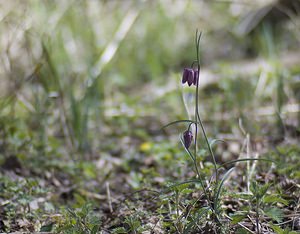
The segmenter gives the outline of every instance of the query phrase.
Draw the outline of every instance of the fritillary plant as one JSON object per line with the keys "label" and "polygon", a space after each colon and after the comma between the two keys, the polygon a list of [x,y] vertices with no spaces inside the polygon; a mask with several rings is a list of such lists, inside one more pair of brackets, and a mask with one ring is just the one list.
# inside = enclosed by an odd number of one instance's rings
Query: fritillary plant
{"label": "fritillary plant", "polygon": [[[170,123],[163,127],[166,127],[174,124],[183,123],[187,124],[187,128],[180,136],[180,140],[183,146],[193,163],[195,174],[196,172],[196,179],[183,182],[171,187],[175,187],[187,183],[198,183],[203,193],[202,199],[204,199],[206,205],[202,208],[201,216],[214,223],[216,228],[213,229],[218,232],[224,232],[224,228],[222,226],[222,221],[223,219],[221,209],[221,195],[225,180],[229,177],[230,173],[236,168],[233,167],[220,176],[220,169],[229,164],[233,164],[237,162],[258,160],[269,161],[271,160],[262,159],[246,158],[229,161],[221,165],[218,165],[212,148],[217,142],[224,142],[221,140],[214,139],[209,141],[209,139],[199,112],[199,105],[198,98],[199,94],[200,72],[201,68],[200,63],[200,41],[202,33],[197,30],[195,38],[196,52],[196,59],[190,66],[183,69],[182,84],[195,87],[195,94],[194,119],[178,120]],[[213,163],[214,170],[211,174],[210,178],[204,178],[208,176],[201,172],[200,164],[198,159],[199,155],[198,150],[199,147],[203,148],[206,147]],[[205,145],[200,145],[199,140],[199,133],[202,133],[202,137],[204,138]]]}

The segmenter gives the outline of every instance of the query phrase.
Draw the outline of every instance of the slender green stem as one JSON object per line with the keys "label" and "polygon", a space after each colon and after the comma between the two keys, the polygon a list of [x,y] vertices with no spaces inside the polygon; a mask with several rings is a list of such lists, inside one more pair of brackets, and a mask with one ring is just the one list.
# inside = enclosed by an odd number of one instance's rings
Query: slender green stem
{"label": "slender green stem", "polygon": [[[196,82],[195,104],[195,123],[199,123],[205,139],[208,148],[213,161],[215,172],[216,177],[215,178],[216,184],[214,193],[214,197],[216,196],[217,186],[219,178],[218,179],[218,174],[217,165],[214,154],[210,145],[208,139],[204,126],[199,113],[199,105],[198,101],[199,91],[200,69],[201,69],[200,62],[200,55],[199,57],[200,51],[200,41],[202,33],[200,32],[199,36],[197,30],[196,32],[196,41],[197,69],[197,76],[198,78]],[[208,197],[207,195],[209,205],[211,209],[215,216],[215,219],[220,226],[221,223],[219,219],[218,214],[218,213],[216,209],[216,204],[211,204],[216,202],[215,199],[212,200],[210,192]],[[196,161],[197,146],[197,142],[198,124],[195,124],[195,159]],[[194,161],[196,169],[197,171],[198,169],[197,164]]]}
{"label": "slender green stem", "polygon": [[[200,67],[199,60],[199,55],[198,51],[199,41],[201,36],[201,32],[199,36],[198,35],[198,29],[196,32],[195,42],[196,44],[197,56],[197,60],[196,60],[198,71],[198,80],[196,82],[195,100],[195,134],[195,142],[194,146],[195,148],[194,150],[195,160],[197,156],[197,142],[198,130],[197,117],[199,112],[198,109],[198,98],[199,82],[198,83],[199,77],[199,71]],[[194,165],[197,166],[197,164]],[[198,171],[198,166],[197,169]]]}
{"label": "slender green stem", "polygon": [[[200,51],[200,46],[201,32],[198,37],[198,30],[196,33],[196,51],[197,57],[198,79],[196,83],[196,97],[195,103],[196,101],[195,108],[195,121],[196,123],[199,121],[200,126],[204,136],[207,146],[212,157],[213,162],[215,170],[216,179],[216,183],[218,180],[218,174],[217,165],[213,151],[209,143],[207,135],[202,121],[199,113],[198,100],[199,87],[200,71],[201,66],[200,65],[200,55],[199,57]],[[197,136],[197,126],[196,128],[195,144],[195,148],[196,148]]]}
{"label": "slender green stem", "polygon": [[217,183],[218,179],[218,174],[217,165],[213,151],[209,143],[208,139],[204,126],[200,117],[200,115],[198,115],[199,123],[201,127],[204,137],[210,153],[212,157],[213,162],[216,176],[216,180],[215,180]]}
{"label": "slender green stem", "polygon": [[[191,157],[193,161],[197,176],[198,176],[200,183],[200,184],[202,188],[209,205],[210,209],[214,212],[214,205],[211,203],[212,199],[210,192],[208,191],[209,187],[205,189],[205,187],[202,180],[201,175],[198,168],[197,161],[197,142],[198,130],[198,126],[197,119],[201,120],[199,115],[198,104],[199,84],[199,73],[200,69],[199,50],[199,44],[201,36],[201,32],[198,36],[198,32],[197,30],[195,40],[196,44],[197,54],[197,60],[196,60],[198,71],[197,69],[198,75],[198,79],[196,82],[195,102],[195,122],[194,120],[195,127],[195,131],[194,150],[194,157],[188,149],[187,150]],[[200,125],[202,129],[202,132],[204,129],[202,124],[200,121]]]}

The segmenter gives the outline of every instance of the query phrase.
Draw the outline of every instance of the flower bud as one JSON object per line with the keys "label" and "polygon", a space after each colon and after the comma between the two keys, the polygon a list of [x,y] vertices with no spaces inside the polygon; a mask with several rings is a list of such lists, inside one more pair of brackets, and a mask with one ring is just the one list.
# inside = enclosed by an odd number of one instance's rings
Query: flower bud
{"label": "flower bud", "polygon": [[188,149],[191,144],[193,139],[193,135],[191,131],[190,130],[186,130],[183,134],[183,138],[185,147]]}

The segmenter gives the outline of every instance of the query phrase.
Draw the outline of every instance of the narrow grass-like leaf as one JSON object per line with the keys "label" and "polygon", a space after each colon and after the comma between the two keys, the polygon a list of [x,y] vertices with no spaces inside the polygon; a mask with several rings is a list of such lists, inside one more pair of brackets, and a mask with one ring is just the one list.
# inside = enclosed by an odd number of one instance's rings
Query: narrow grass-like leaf
{"label": "narrow grass-like leaf", "polygon": [[223,167],[226,165],[235,164],[233,163],[248,161],[264,161],[274,163],[276,164],[276,162],[272,161],[274,160],[259,158],[243,158],[245,159],[240,159],[229,161],[220,165],[218,168],[219,170],[222,166]]}
{"label": "narrow grass-like leaf", "polygon": [[162,127],[161,129],[163,129],[175,124],[180,123],[194,123],[194,124],[198,123],[192,120],[176,120],[178,121],[174,121],[167,124]]}

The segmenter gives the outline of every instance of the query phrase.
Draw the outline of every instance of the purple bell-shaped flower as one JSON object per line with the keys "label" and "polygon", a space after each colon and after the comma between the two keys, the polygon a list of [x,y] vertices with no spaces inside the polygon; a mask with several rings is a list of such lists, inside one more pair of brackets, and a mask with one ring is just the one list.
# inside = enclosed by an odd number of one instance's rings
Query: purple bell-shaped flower
{"label": "purple bell-shaped flower", "polygon": [[195,80],[194,70],[191,68],[184,68],[182,80],[182,84],[183,84],[187,82],[190,87],[194,82]]}

